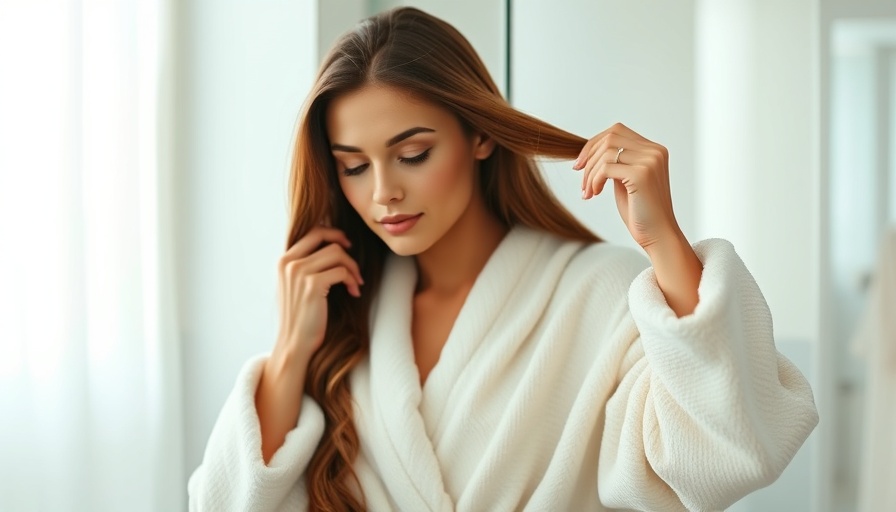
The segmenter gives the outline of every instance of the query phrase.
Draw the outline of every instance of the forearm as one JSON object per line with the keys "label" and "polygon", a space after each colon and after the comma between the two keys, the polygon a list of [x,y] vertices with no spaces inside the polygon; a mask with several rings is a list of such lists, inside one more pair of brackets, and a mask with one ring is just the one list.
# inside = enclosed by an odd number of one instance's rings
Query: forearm
{"label": "forearm", "polygon": [[698,302],[698,287],[701,279],[703,267],[699,259],[682,233],[675,237],[655,243],[646,249],[653,266],[658,284],[670,308],[680,317],[693,313]]}
{"label": "forearm", "polygon": [[289,350],[275,350],[265,363],[256,393],[255,400],[260,426],[263,461],[267,464],[279,448],[283,445],[286,435],[296,427],[301,409],[305,376],[307,368],[307,361],[301,360]]}

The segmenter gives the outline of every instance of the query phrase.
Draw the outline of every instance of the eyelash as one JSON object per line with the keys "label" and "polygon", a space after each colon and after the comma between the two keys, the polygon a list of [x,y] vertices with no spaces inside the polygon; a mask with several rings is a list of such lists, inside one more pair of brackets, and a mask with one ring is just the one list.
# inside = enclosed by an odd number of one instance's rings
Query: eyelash
{"label": "eyelash", "polygon": [[411,165],[416,165],[422,163],[428,159],[430,154],[431,148],[430,148],[415,156],[407,158],[399,158],[400,162]]}
{"label": "eyelash", "polygon": [[[406,158],[400,158],[398,159],[401,163],[409,165],[418,165],[426,161],[429,158],[432,147],[415,156]],[[347,168],[343,170],[343,175],[348,176],[354,176],[359,174],[367,168],[368,164],[363,164],[353,168]]]}

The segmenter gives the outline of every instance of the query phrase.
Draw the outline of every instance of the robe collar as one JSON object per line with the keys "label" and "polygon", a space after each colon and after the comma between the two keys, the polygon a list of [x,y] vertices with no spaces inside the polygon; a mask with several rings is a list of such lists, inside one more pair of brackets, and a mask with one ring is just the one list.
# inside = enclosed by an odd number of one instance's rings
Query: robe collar
{"label": "robe collar", "polygon": [[419,374],[414,357],[411,331],[414,293],[417,282],[417,270],[413,257],[390,256],[387,260],[379,293],[371,311],[370,368],[371,396],[381,432],[384,445],[374,449],[393,451],[385,458],[397,462],[397,467],[389,468],[390,474],[381,475],[394,496],[402,496],[400,506],[420,509],[421,505],[430,510],[453,510],[454,505],[445,488],[440,465],[432,441],[432,427],[438,423],[442,407],[464,369],[507,301],[507,295],[514,292],[521,275],[546,239],[546,234],[517,225],[506,234],[476,279],[447,339],[437,363],[430,373],[424,387],[420,387]]}

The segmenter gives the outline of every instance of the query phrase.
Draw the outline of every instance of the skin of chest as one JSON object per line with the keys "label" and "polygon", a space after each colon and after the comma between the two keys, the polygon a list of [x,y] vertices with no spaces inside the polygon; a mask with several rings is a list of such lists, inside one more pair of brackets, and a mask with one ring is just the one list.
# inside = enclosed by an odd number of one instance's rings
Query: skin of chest
{"label": "skin of chest", "polygon": [[415,359],[420,374],[421,386],[425,381],[428,375],[439,359],[441,353],[466,298],[469,293],[470,287],[465,287],[461,290],[450,294],[439,294],[433,291],[425,291],[417,293],[414,297],[412,331]]}

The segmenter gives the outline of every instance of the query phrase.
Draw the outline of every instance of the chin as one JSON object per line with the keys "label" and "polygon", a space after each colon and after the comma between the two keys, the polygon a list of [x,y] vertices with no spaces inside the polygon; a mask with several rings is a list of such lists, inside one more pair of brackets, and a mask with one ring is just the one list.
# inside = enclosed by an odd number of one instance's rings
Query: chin
{"label": "chin", "polygon": [[428,247],[416,240],[413,240],[412,237],[392,237],[388,235],[383,240],[394,254],[401,256],[415,256],[425,251]]}
{"label": "chin", "polygon": [[436,242],[424,232],[400,235],[393,235],[378,230],[376,234],[389,248],[395,254],[401,256],[416,256],[428,250]]}

